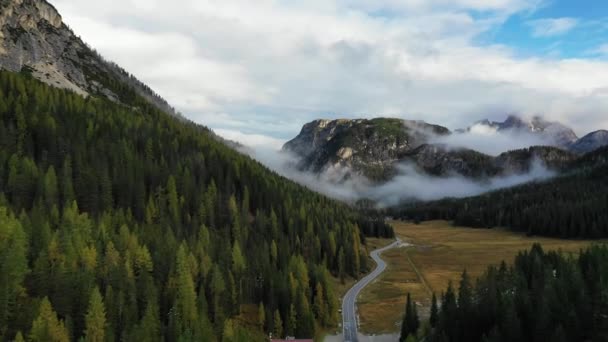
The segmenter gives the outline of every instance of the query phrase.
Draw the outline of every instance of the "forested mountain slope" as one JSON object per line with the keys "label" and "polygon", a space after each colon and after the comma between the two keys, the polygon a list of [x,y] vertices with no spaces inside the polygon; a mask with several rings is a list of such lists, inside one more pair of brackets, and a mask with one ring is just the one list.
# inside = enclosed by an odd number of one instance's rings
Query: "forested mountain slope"
{"label": "forested mountain slope", "polygon": [[456,225],[479,227],[488,227],[505,226],[532,234],[549,235],[563,237],[584,237],[599,238],[608,236],[608,148],[603,148],[572,162],[568,170],[561,176],[545,182],[535,182],[493,192],[474,197],[461,199],[448,199],[426,203],[417,203],[393,210],[393,214],[400,217],[420,220],[441,219],[453,220]]}
{"label": "forested mountain slope", "polygon": [[[366,267],[366,256],[358,226],[360,217],[349,208],[310,191],[271,172],[258,163],[217,141],[207,129],[168,115],[137,96],[134,100],[138,106],[119,105],[104,98],[82,97],[71,92],[48,86],[26,75],[0,71],[0,278],[0,340],[14,339],[18,333],[35,341],[63,341],[102,336],[107,341],[129,340],[134,341],[251,341],[262,338],[265,331],[311,338],[316,328],[336,323],[338,300],[333,292],[329,277],[343,275],[358,276]],[[238,317],[243,303],[258,307],[258,326],[244,326]],[[366,231],[387,235],[393,234],[384,224],[365,223]]]}

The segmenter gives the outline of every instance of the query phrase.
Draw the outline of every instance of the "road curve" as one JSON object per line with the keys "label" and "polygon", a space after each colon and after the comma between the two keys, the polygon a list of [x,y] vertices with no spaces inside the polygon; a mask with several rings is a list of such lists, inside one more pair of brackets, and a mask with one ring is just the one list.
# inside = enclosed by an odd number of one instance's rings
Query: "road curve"
{"label": "road curve", "polygon": [[343,299],[342,305],[343,327],[343,336],[345,342],[358,342],[358,327],[356,309],[356,300],[361,290],[371,283],[375,279],[385,270],[386,264],[380,257],[381,253],[397,246],[402,242],[399,238],[396,241],[389,245],[371,252],[371,256],[377,265],[373,272],[370,273],[358,282],[348,291]]}

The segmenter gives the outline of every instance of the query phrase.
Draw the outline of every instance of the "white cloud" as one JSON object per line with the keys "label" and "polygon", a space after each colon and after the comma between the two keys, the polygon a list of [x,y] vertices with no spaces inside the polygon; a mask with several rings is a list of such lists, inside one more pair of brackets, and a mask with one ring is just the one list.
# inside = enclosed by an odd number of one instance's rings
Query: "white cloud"
{"label": "white cloud", "polygon": [[552,141],[545,139],[539,135],[515,131],[504,131],[498,132],[487,126],[483,125],[474,125],[469,132],[437,137],[431,143],[436,143],[445,144],[454,148],[462,148],[474,150],[489,155],[496,156],[504,152],[526,148],[531,146],[548,145],[553,145]]}
{"label": "white cloud", "polygon": [[319,174],[298,171],[294,166],[299,159],[290,154],[262,144],[252,148],[243,148],[242,151],[280,174],[314,190],[336,199],[352,202],[362,199],[371,199],[380,206],[392,206],[404,201],[419,200],[434,200],[449,197],[464,197],[477,195],[486,192],[533,181],[542,181],[554,176],[554,172],[548,170],[538,161],[533,162],[529,172],[522,174],[505,175],[477,181],[457,175],[441,177],[437,177],[422,173],[417,168],[410,164],[404,163],[398,166],[398,174],[388,182],[381,184],[375,184],[363,177],[351,174],[348,179],[340,181],[347,170],[330,168]]}
{"label": "white cloud", "polygon": [[608,108],[608,62],[599,60],[569,59],[519,58],[511,48],[497,45],[481,46],[476,43],[477,36],[500,26],[511,14],[534,10],[542,2],[538,0],[260,0],[176,0],[169,3],[158,0],[54,0],[55,4],[71,27],[105,56],[121,65],[152,87],[192,120],[214,127],[287,139],[294,136],[305,122],[320,117],[394,116],[431,122],[458,128],[487,116],[502,119],[506,113],[516,112],[545,115],[549,118],[573,125],[581,133],[608,124],[603,108]]}
{"label": "white cloud", "polygon": [[532,35],[535,37],[549,37],[561,35],[566,33],[570,31],[575,28],[578,24],[578,20],[574,18],[562,17],[564,18],[548,18],[528,21],[527,23],[532,29]]}
{"label": "white cloud", "polygon": [[285,142],[286,141],[259,134],[246,134],[239,131],[223,129],[215,129],[214,132],[224,138],[232,141],[237,142],[247,147],[258,148],[265,148],[273,150],[280,150]]}

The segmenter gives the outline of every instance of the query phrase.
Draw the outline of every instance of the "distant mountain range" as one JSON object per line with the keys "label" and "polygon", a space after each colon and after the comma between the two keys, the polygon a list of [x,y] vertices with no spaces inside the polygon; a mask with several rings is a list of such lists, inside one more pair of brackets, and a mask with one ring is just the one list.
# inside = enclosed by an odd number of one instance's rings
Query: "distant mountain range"
{"label": "distant mountain range", "polygon": [[[597,131],[579,139],[572,129],[560,123],[548,121],[538,117],[527,120],[511,114],[504,122],[496,122],[485,120],[477,122],[466,129],[457,130],[453,132],[444,127],[423,122],[388,118],[362,119],[317,120],[304,125],[299,135],[284,145],[283,149],[296,155],[298,159],[297,168],[317,173],[331,172],[338,176],[334,179],[340,181],[355,175],[362,175],[372,180],[381,182],[391,179],[397,172],[398,163],[411,162],[420,170],[428,174],[440,176],[457,174],[465,177],[478,178],[525,173],[530,170],[534,161],[541,161],[548,169],[561,170],[578,156],[608,145],[608,131]],[[492,156],[470,149],[462,148],[435,142],[439,138],[474,132],[480,130],[494,134],[528,135],[538,137],[544,145],[513,151],[507,151],[497,156]]]}

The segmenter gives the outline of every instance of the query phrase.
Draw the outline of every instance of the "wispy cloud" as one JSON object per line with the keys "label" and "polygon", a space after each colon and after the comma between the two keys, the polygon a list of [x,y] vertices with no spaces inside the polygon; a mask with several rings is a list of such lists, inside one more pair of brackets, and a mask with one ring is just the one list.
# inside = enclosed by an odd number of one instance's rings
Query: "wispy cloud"
{"label": "wispy cloud", "polygon": [[604,57],[608,57],[608,43],[604,44],[603,44],[593,49],[589,50],[589,55],[596,56]]}
{"label": "wispy cloud", "polygon": [[578,24],[578,20],[574,18],[562,17],[564,18],[548,18],[532,20],[527,22],[527,25],[531,27],[532,31],[532,35],[535,37],[549,37],[558,36],[566,33],[570,31],[575,28]]}

